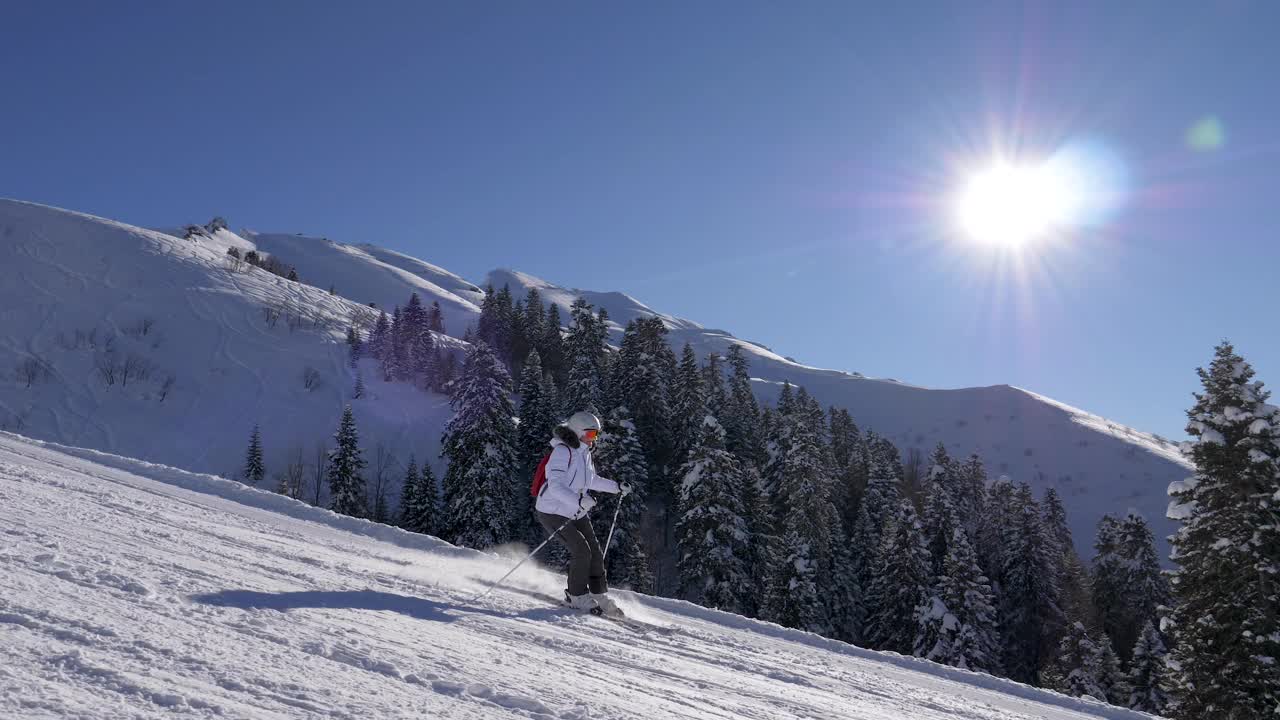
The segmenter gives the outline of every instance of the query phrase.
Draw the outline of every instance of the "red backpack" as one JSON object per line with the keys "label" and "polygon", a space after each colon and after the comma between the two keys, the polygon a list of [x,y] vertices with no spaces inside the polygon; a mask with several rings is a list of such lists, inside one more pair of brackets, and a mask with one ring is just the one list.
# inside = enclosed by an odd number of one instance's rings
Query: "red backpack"
{"label": "red backpack", "polygon": [[[538,465],[532,480],[531,489],[531,496],[535,498],[539,496],[546,484],[546,466],[555,448],[545,454]],[[572,451],[570,451],[569,460],[569,467],[571,467],[572,461]]]}

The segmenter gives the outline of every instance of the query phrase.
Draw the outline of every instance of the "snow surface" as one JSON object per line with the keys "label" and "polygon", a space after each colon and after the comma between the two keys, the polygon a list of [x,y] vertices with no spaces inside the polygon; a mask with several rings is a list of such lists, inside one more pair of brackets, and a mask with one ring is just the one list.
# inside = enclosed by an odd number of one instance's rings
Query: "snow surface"
{"label": "snow surface", "polygon": [[[349,245],[322,238],[223,230],[194,241],[86,215],[23,202],[0,200],[0,428],[54,441],[115,452],[199,471],[236,475],[252,424],[261,423],[268,472],[278,470],[295,447],[310,455],[316,442],[333,434],[342,405],[351,401],[369,455],[379,442],[395,453],[397,478],[410,452],[437,465],[439,435],[450,413],[445,398],[375,381],[371,367],[364,374],[369,396],[353,402],[342,337],[347,324],[371,302],[389,311],[414,292],[443,306],[447,331],[457,339],[477,317],[482,287],[426,262],[367,244]],[[1010,385],[942,391],[800,364],[762,346],[653,309],[623,293],[569,289],[513,270],[491,272],[486,282],[510,287],[520,297],[531,286],[559,305],[567,323],[569,306],[578,295],[610,312],[615,342],[629,319],[660,316],[676,349],[688,341],[701,356],[744,345],[760,399],[772,402],[784,381],[805,386],[822,403],[847,407],[858,423],[927,458],[939,441],[958,458],[977,451],[991,474],[1031,483],[1038,493],[1054,486],[1065,502],[1078,551],[1089,557],[1097,519],[1135,506],[1150,519],[1163,557],[1175,523],[1164,518],[1166,485],[1187,475],[1188,467],[1173,444]],[[120,335],[146,317],[155,319],[155,335],[119,341],[156,364],[156,377],[175,374],[173,394],[160,403],[156,381],[139,387],[103,387],[93,374],[93,351],[63,349],[61,341],[93,327]],[[264,251],[297,268],[304,284],[293,284],[256,269],[234,274],[224,268],[224,253],[230,246]],[[282,319],[274,329],[264,325],[263,308],[283,306],[310,309],[320,326],[290,332]],[[12,372],[17,363],[33,355],[50,363],[51,377],[28,388]],[[299,377],[308,365],[320,372],[321,386],[306,392]]]}
{"label": "snow surface", "polygon": [[443,542],[331,513],[219,478],[0,433],[0,502],[7,510],[0,560],[6,582],[0,608],[0,716],[29,718],[312,717],[351,718],[770,718],[1018,719],[1140,718],[1144,715],[893,654],[865,651],[815,636],[679,602],[619,593],[625,610],[654,629],[636,630],[553,606],[537,595],[556,593],[563,579],[532,567],[479,603],[470,599],[504,571],[511,559],[457,548]]}

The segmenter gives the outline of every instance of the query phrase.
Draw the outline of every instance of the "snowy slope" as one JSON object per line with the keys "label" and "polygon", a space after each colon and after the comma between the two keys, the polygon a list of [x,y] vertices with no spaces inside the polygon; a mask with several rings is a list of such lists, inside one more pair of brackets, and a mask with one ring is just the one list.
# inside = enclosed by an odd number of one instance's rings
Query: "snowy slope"
{"label": "snowy slope", "polygon": [[533,567],[517,575],[517,587],[499,590],[478,603],[468,599],[504,570],[507,560],[327,512],[225,480],[90,451],[58,447],[0,432],[0,504],[8,510],[0,563],[7,587],[0,600],[0,718],[163,718],[174,717],[299,718],[758,718],[825,718],[989,720],[1150,717],[896,655],[876,653],[684,603],[622,593],[625,608],[656,629],[640,632],[555,607],[529,593],[554,593],[563,580]]}
{"label": "snowy slope", "polygon": [[[342,405],[352,403],[369,448],[382,441],[406,460],[409,453],[436,458],[440,428],[450,414],[446,399],[378,382],[367,372],[368,397],[352,401],[353,372],[346,365],[345,330],[354,317],[371,314],[369,308],[314,287],[289,282],[253,267],[230,273],[224,260],[227,247],[253,248],[249,241],[225,230],[195,242],[82,214],[0,199],[0,428],[204,471],[235,475],[253,423],[262,424],[272,467],[279,468],[295,448],[310,462],[317,442],[333,435]],[[149,367],[148,376],[107,382],[97,367],[111,354],[118,365],[131,360]],[[13,372],[18,365],[33,359],[42,364],[42,375],[28,387]],[[313,368],[317,379],[310,389],[303,386],[306,368]],[[399,289],[407,299],[411,282]]]}
{"label": "snowy slope", "polygon": [[[371,301],[388,310],[415,292],[442,305],[448,333],[459,338],[478,315],[481,287],[429,263],[370,245],[348,245],[321,238],[223,230],[195,242],[110,221],[33,204],[0,200],[0,427],[51,440],[117,452],[196,470],[234,474],[252,423],[263,423],[268,467],[278,468],[295,447],[311,452],[317,440],[332,433],[341,405],[350,400],[352,376],[343,364],[342,328]],[[1097,520],[1105,512],[1141,511],[1152,522],[1163,555],[1172,524],[1164,518],[1165,487],[1188,474],[1172,444],[1009,385],[943,391],[802,365],[768,349],[698,323],[658,312],[624,293],[571,290],[519,272],[500,269],[485,281],[520,294],[534,286],[566,312],[577,295],[610,312],[616,339],[629,319],[657,315],[665,322],[677,347],[688,341],[702,355],[740,343],[748,349],[760,397],[772,400],[783,380],[803,385],[825,403],[848,407],[858,423],[892,439],[905,452],[915,447],[927,456],[939,440],[956,456],[978,451],[992,473],[1030,482],[1039,492],[1055,486],[1064,497],[1079,550],[1088,556]],[[449,411],[443,398],[375,382],[368,371],[369,399],[352,401],[368,448],[380,442],[395,450],[402,463],[410,452],[435,459],[440,431]],[[120,344],[154,362],[156,379],[140,388],[104,387],[92,370],[96,350],[76,343],[75,331],[115,332]],[[234,275],[225,269],[223,254],[229,246],[267,252],[296,267],[306,285],[294,285],[256,269]],[[319,326],[289,331],[284,321],[268,329],[261,314],[269,307],[302,308]],[[53,370],[49,379],[26,388],[11,369],[30,356],[43,358]],[[315,367],[323,378],[319,388],[304,391],[300,377],[305,367]],[[156,329],[137,339],[124,334],[150,316]],[[160,403],[157,385],[171,372],[176,378],[172,393]]]}

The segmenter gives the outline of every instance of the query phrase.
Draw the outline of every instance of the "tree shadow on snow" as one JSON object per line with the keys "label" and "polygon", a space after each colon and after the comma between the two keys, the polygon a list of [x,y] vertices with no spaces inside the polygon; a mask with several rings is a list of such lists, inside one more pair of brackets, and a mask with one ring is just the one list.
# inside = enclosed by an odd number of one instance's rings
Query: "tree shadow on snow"
{"label": "tree shadow on snow", "polygon": [[441,622],[451,622],[457,618],[447,610],[473,610],[444,603],[374,590],[330,591],[302,591],[273,593],[244,590],[225,590],[217,592],[191,596],[194,602],[214,606],[246,609],[267,609],[281,611],[309,608],[367,610],[394,612],[417,619]]}

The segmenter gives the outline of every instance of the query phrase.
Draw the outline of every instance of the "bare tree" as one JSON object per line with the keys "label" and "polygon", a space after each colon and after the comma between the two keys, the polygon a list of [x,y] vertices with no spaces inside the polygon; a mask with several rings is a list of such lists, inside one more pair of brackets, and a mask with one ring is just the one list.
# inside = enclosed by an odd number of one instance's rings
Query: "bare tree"
{"label": "bare tree", "polygon": [[312,390],[318,387],[321,383],[321,377],[320,372],[313,367],[308,366],[304,369],[302,377],[304,388],[308,390]]}
{"label": "bare tree", "polygon": [[262,311],[264,320],[267,326],[273,328],[277,325],[281,312],[279,307],[275,306],[263,306]]}
{"label": "bare tree", "polygon": [[288,460],[283,471],[277,472],[277,493],[296,499],[300,499],[302,495],[305,470],[304,455],[302,446],[296,446],[288,452]]}
{"label": "bare tree", "polygon": [[155,367],[148,359],[130,352],[119,366],[122,386],[127,386],[130,380],[143,381],[148,380]]}
{"label": "bare tree", "polygon": [[172,374],[168,374],[162,382],[159,389],[159,399],[162,403],[171,392],[177,378]]}
{"label": "bare tree", "polygon": [[329,453],[325,441],[317,441],[314,457],[315,462],[312,468],[312,477],[313,505],[318,507],[321,503],[321,499]]}
{"label": "bare tree", "polygon": [[373,467],[373,476],[371,480],[369,518],[377,522],[386,522],[389,515],[389,510],[387,506],[387,496],[390,484],[388,474],[399,465],[397,458],[384,444],[378,443],[375,449]]}
{"label": "bare tree", "polygon": [[43,359],[34,355],[30,355],[17,362],[15,374],[19,382],[23,382],[28,389],[35,383],[46,379],[52,374]]}
{"label": "bare tree", "polygon": [[120,366],[120,362],[113,348],[108,348],[99,353],[95,357],[95,368],[101,378],[106,385],[110,386],[114,385],[117,381],[121,372]]}
{"label": "bare tree", "polygon": [[122,332],[128,336],[138,338],[148,335],[155,324],[154,318],[148,317],[140,318],[134,325],[124,328]]}

